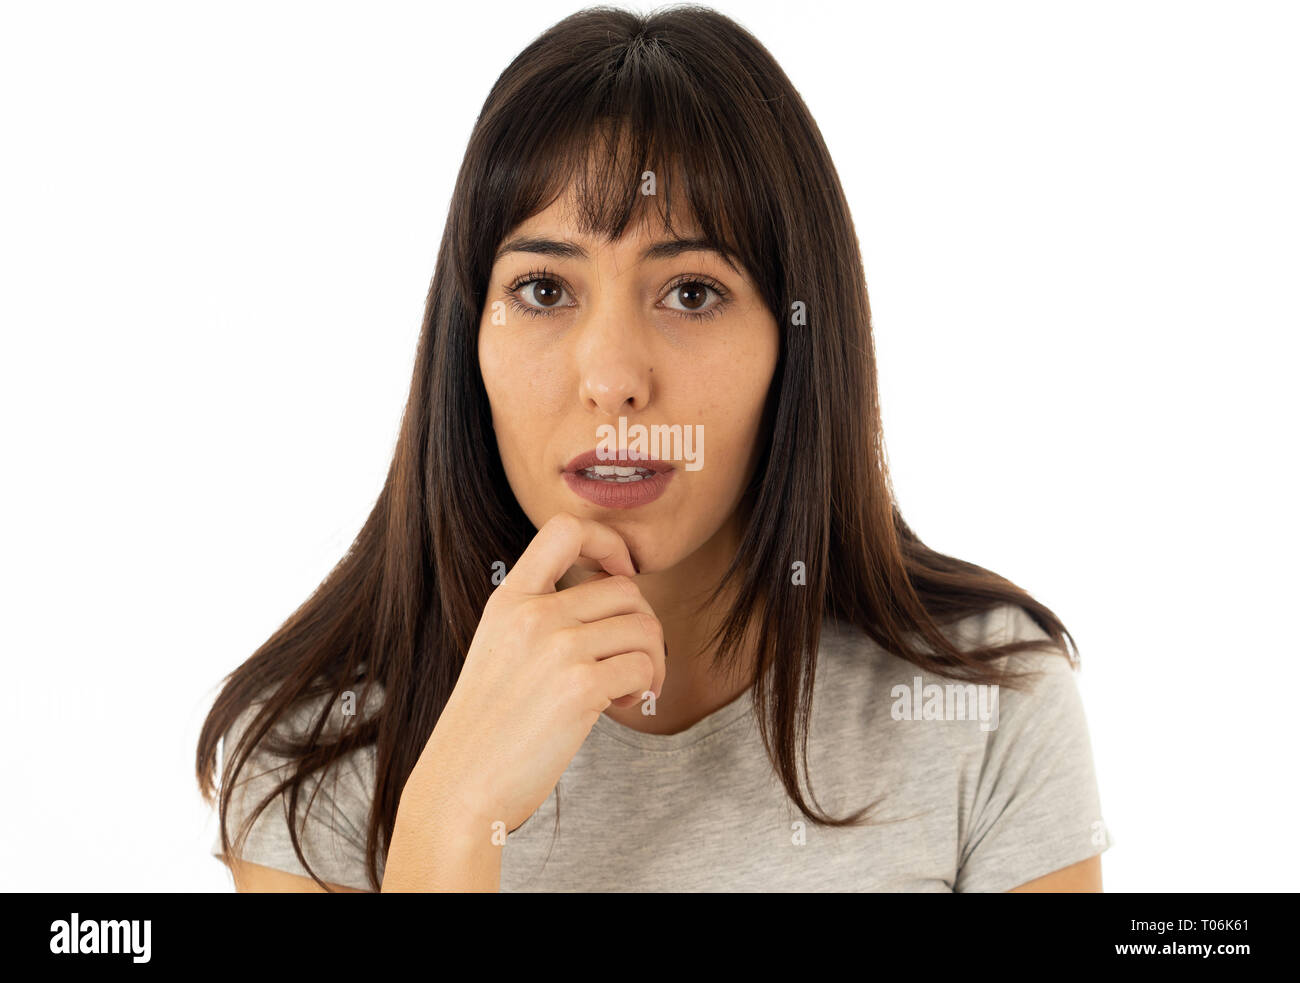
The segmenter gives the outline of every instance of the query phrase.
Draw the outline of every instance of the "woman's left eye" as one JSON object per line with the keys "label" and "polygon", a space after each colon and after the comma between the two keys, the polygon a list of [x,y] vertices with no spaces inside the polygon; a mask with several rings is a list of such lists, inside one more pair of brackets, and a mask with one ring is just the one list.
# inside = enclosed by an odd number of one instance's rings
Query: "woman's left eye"
{"label": "woman's left eye", "polygon": [[[665,299],[666,303],[675,299],[683,303],[683,307],[676,307],[669,303],[669,308],[696,317],[713,316],[723,297],[717,289],[699,280],[688,280],[680,283],[673,287]],[[714,294],[715,301],[710,305],[708,301],[708,294]]]}

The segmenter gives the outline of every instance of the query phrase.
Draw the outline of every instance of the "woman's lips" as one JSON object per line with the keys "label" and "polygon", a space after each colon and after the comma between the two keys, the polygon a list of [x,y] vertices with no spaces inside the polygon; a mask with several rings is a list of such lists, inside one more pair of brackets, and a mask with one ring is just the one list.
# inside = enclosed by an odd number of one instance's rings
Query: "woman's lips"
{"label": "woman's lips", "polygon": [[[661,496],[673,476],[673,466],[630,450],[619,451],[617,456],[603,458],[593,450],[579,455],[569,462],[562,475],[569,488],[576,494],[600,506],[608,508],[634,508],[652,502]],[[604,478],[591,476],[590,468],[611,469],[639,469],[631,475],[610,475]]]}

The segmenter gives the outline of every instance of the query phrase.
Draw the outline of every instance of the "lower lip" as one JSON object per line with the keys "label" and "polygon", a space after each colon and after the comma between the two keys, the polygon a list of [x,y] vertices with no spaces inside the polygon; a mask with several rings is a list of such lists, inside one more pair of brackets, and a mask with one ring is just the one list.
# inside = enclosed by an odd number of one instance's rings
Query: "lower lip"
{"label": "lower lip", "polygon": [[671,479],[673,470],[657,472],[652,476],[635,482],[619,483],[586,478],[575,472],[564,472],[563,477],[569,488],[578,495],[602,507],[624,509],[639,507],[654,501],[660,497]]}

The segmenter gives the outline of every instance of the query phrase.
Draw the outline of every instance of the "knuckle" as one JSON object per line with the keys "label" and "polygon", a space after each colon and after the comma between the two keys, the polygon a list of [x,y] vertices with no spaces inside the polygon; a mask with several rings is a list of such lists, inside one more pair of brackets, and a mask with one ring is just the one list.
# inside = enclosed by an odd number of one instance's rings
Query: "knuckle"
{"label": "knuckle", "polygon": [[583,705],[594,702],[598,703],[603,702],[599,676],[594,665],[584,665],[574,666],[568,677],[568,696],[577,702]]}
{"label": "knuckle", "polygon": [[520,604],[516,612],[516,624],[523,633],[530,636],[538,633],[543,629],[545,622],[545,615],[540,606],[530,599]]}
{"label": "knuckle", "polygon": [[559,628],[548,635],[542,648],[545,653],[549,658],[558,659],[570,652],[573,639],[573,630],[568,628]]}
{"label": "knuckle", "polygon": [[653,637],[662,639],[662,626],[658,619],[648,613],[638,612],[637,616],[640,629]]}
{"label": "knuckle", "polygon": [[630,596],[635,596],[639,595],[639,591],[634,581],[630,577],[620,574],[608,578],[608,583],[621,593]]}

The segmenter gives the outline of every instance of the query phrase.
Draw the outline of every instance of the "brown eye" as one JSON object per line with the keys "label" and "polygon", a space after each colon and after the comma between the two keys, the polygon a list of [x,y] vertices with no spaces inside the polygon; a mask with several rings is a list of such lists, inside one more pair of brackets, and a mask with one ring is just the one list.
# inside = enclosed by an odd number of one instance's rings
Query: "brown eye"
{"label": "brown eye", "polygon": [[708,287],[698,283],[689,283],[683,285],[676,290],[677,296],[687,310],[697,310],[707,301]]}
{"label": "brown eye", "polygon": [[522,296],[527,302],[530,291],[535,305],[548,308],[560,305],[560,300],[564,292],[563,288],[556,280],[546,279],[537,279],[524,284],[519,288]]}
{"label": "brown eye", "polygon": [[671,289],[664,302],[669,309],[684,315],[700,317],[716,313],[718,308],[724,303],[726,298],[720,289],[698,279],[688,279],[680,282]]}

